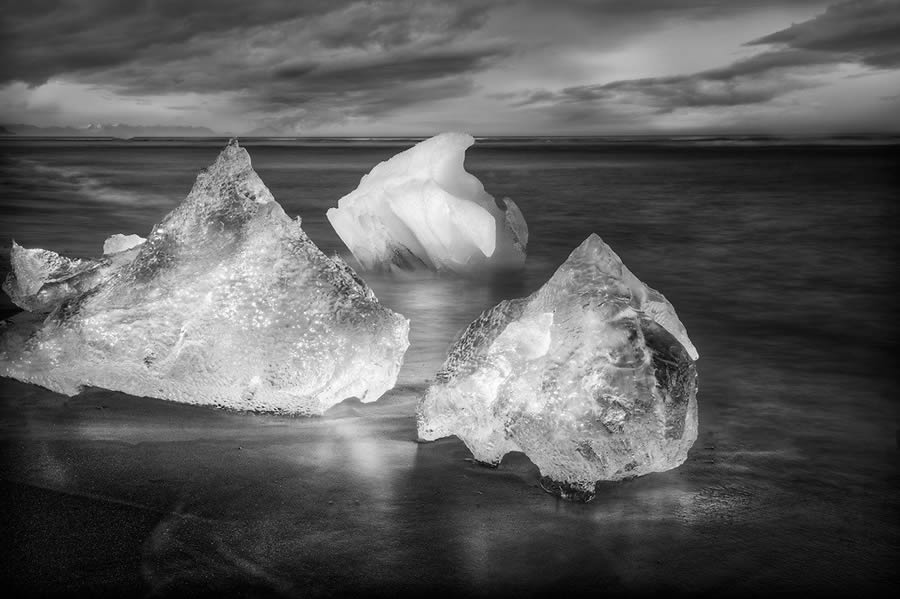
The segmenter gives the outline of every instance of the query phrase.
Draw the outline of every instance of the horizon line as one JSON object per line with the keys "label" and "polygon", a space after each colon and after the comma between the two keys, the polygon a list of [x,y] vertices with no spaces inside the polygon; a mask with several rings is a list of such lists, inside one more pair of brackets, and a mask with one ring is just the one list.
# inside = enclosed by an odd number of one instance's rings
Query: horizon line
{"label": "horizon line", "polygon": [[[616,139],[631,138],[664,139],[690,138],[701,139],[722,139],[733,138],[756,139],[799,139],[848,138],[853,137],[876,138],[895,137],[900,136],[900,128],[896,131],[882,132],[852,131],[821,133],[699,133],[626,133],[604,134],[519,134],[515,135],[501,134],[469,134],[477,140],[494,139]],[[25,139],[61,140],[65,139],[104,140],[114,140],[123,141],[165,139],[172,140],[219,140],[223,139],[286,140],[400,140],[427,139],[438,134],[390,135],[363,136],[359,135],[258,135],[224,134],[188,136],[170,135],[141,135],[129,137],[119,137],[108,135],[38,135],[7,133],[0,133],[0,139],[8,140]]]}

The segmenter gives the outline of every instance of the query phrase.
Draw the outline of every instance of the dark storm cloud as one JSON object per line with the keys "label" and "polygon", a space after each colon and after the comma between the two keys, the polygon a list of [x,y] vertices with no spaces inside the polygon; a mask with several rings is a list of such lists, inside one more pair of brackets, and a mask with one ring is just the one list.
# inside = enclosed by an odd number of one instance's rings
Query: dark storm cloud
{"label": "dark storm cloud", "polygon": [[320,125],[340,123],[352,117],[365,117],[378,118],[398,112],[412,113],[410,107],[419,104],[442,99],[462,96],[472,92],[474,86],[470,78],[452,78],[410,83],[403,87],[387,87],[374,93],[366,91],[347,92],[323,91],[314,94],[299,93],[293,88],[284,89],[284,95],[278,96],[278,90],[271,89],[268,96],[247,98],[247,110],[264,110],[268,116],[259,122],[267,129],[286,133]]}
{"label": "dark storm cloud", "polygon": [[[615,105],[646,107],[662,113],[684,107],[729,106],[767,102],[789,91],[818,84],[813,74],[830,64],[852,59],[873,67],[897,67],[900,50],[890,42],[897,2],[851,2],[828,10],[818,17],[749,43],[771,45],[758,56],[723,67],[685,75],[628,80],[534,91],[523,98],[523,86],[550,86],[549,81],[584,81],[579,60],[623,47],[632,36],[649,39],[671,22],[691,23],[708,19],[736,18],[761,9],[783,7],[788,0],[595,0],[501,0],[496,2],[427,0],[221,0],[214,2],[195,0],[30,0],[10,4],[0,18],[0,83],[17,90],[51,81],[87,86],[132,104],[148,98],[157,108],[171,102],[172,109],[187,110],[194,100],[199,111],[214,106],[220,120],[239,116],[264,125],[338,122],[359,116],[372,119],[422,105],[481,94],[514,105],[535,107],[563,120],[601,113],[615,119]],[[799,4],[824,7],[823,0],[791,0],[791,8]],[[63,113],[68,103],[62,97],[58,104]],[[495,72],[501,79],[495,86],[490,78]],[[469,105],[454,108],[462,115]]]}
{"label": "dark storm cloud", "polygon": [[[661,16],[671,16],[689,19],[718,18],[748,11],[785,5],[785,0],[758,0],[754,2],[743,0],[560,0],[549,5],[545,0],[531,0],[529,3],[537,7],[550,6],[554,9],[576,12],[586,17],[593,15],[600,17],[613,17],[626,18],[634,15],[643,19]],[[793,5],[822,5],[824,0],[793,0]]]}
{"label": "dark storm cloud", "polygon": [[362,52],[341,59],[297,60],[292,52],[273,53],[263,61],[254,64],[241,55],[244,51],[241,47],[232,52],[213,52],[194,45],[190,58],[168,60],[165,69],[155,69],[143,60],[95,74],[85,74],[81,80],[99,84],[112,79],[120,94],[139,96],[158,93],[162,90],[181,92],[214,92],[226,90],[242,90],[264,98],[272,90],[294,89],[296,97],[327,92],[371,91],[405,85],[412,82],[451,77],[462,77],[486,67],[507,55],[508,49],[504,44],[473,44],[466,47],[423,48],[416,50],[408,48],[374,52]]}
{"label": "dark storm cloud", "polygon": [[865,64],[882,68],[900,68],[900,3],[896,0],[852,0],[831,6],[824,13],[813,19],[800,23],[750,42],[747,45],[778,44],[793,48],[831,52],[838,56],[845,55],[856,59]]}
{"label": "dark storm cloud", "polygon": [[324,63],[303,63],[287,65],[275,71],[261,88],[244,100],[247,109],[260,112],[297,109],[294,113],[289,112],[288,117],[295,116],[317,123],[335,119],[336,108],[344,116],[376,116],[407,109],[411,105],[462,96],[472,92],[474,85],[468,74],[483,63],[496,60],[504,54],[501,48],[487,47],[431,52],[416,56],[370,58],[336,65]]}
{"label": "dark storm cloud", "polygon": [[[416,11],[408,4],[403,2],[383,3],[376,11],[360,4],[352,5],[337,24],[319,29],[316,35],[317,42],[327,48],[351,47],[364,48],[374,42],[388,48],[401,46],[413,42],[424,23],[414,17]],[[457,32],[477,29],[483,24],[489,12],[490,7],[486,2],[468,5],[462,3],[443,20],[440,26],[443,32],[450,37]]]}
{"label": "dark storm cloud", "polygon": [[654,107],[665,113],[679,107],[730,106],[766,102],[786,92],[814,85],[808,81],[790,76],[784,71],[800,66],[807,67],[833,63],[828,54],[808,51],[766,53],[736,62],[726,67],[685,75],[615,81],[605,84],[569,87],[557,93],[538,91],[521,101],[519,105],[547,103],[580,103],[606,101],[627,104],[632,103]]}
{"label": "dark storm cloud", "polygon": [[421,80],[468,73],[504,55],[504,47],[487,47],[483,48],[465,48],[431,51],[426,51],[421,54],[368,58],[333,65],[325,62],[286,65],[274,70],[272,74],[276,80],[288,80],[297,82],[305,89],[367,89],[373,80],[384,86],[391,86],[411,80]]}
{"label": "dark storm cloud", "polygon": [[[736,106],[767,103],[787,93],[824,84],[827,80],[816,77],[842,63],[855,62],[875,67],[892,68],[900,66],[897,60],[900,54],[900,2],[879,0],[856,0],[832,6],[819,16],[750,42],[746,45],[769,45],[773,48],[755,56],[736,61],[727,66],[683,75],[623,80],[602,84],[569,87],[557,92],[542,90],[534,91],[518,102],[519,106],[546,105],[564,115],[589,115],[588,107],[609,103],[650,107],[661,113],[683,108]],[[581,105],[577,111],[572,105]]]}
{"label": "dark storm cloud", "polygon": [[[9,3],[0,19],[4,57],[0,69],[0,83],[18,80],[37,85],[55,77],[96,74],[135,64],[148,68],[166,67],[170,61],[197,54],[212,55],[229,43],[238,44],[255,28],[298,29],[315,21],[312,39],[319,47],[332,49],[377,47],[387,49],[411,45],[424,31],[443,34],[431,43],[444,44],[483,25],[488,16],[517,3],[469,0],[465,2],[417,1],[305,0],[301,3],[281,0],[132,0],[31,0]],[[742,0],[647,0],[639,2],[628,0],[559,0],[551,4],[536,0],[520,3],[526,19],[533,13],[565,14],[597,24],[598,32],[621,26],[628,21],[643,27],[657,19],[675,15],[689,19],[744,11],[748,4]],[[427,13],[435,6],[443,9],[436,18]],[[520,39],[514,42],[524,47],[530,40]],[[764,4],[777,4],[780,0],[765,0]],[[215,40],[216,44],[203,44],[204,40]],[[273,44],[285,41],[274,36]]]}
{"label": "dark storm cloud", "polygon": [[214,3],[197,0],[140,0],[124,2],[120,0],[30,0],[8,3],[1,20],[5,59],[0,70],[0,82],[18,80],[33,84],[43,83],[50,77],[123,65],[165,47],[175,47],[210,32],[225,33],[302,17],[312,17],[332,11],[339,3],[323,0],[297,3],[274,0],[220,0]]}
{"label": "dark storm cloud", "polygon": [[[425,2],[356,2],[345,0],[286,2],[282,0],[222,0],[215,2],[192,0],[140,0],[136,2],[102,0],[50,2],[39,0],[13,4],[2,18],[5,60],[0,68],[0,83],[17,80],[37,85],[52,77],[102,73],[131,65],[150,67],[165,67],[183,57],[212,56],[231,44],[241,44],[248,34],[267,27],[286,36],[272,36],[272,44],[282,43],[293,32],[315,22],[316,29],[310,42],[329,49],[377,47],[386,50],[410,44],[424,32],[439,30],[445,37],[431,41],[441,43],[482,23],[489,6],[478,3],[461,3],[433,18],[421,9]],[[266,38],[261,36],[258,48],[266,48]]]}
{"label": "dark storm cloud", "polygon": [[55,76],[112,89],[119,95],[136,97],[173,93],[226,93],[235,97],[236,107],[261,113],[288,108],[293,103],[307,113],[319,106],[334,119],[336,111],[352,115],[387,109],[390,101],[403,101],[401,90],[407,89],[407,103],[423,102],[472,91],[471,75],[493,64],[509,52],[509,44],[471,42],[464,37],[482,25],[489,12],[504,3],[420,1],[369,2],[341,0],[302,2],[230,0],[226,2],[166,1],[121,2],[113,0],[95,0],[87,2],[23,3],[13,6],[3,19],[6,58],[0,71],[0,82],[22,81],[35,86]]}

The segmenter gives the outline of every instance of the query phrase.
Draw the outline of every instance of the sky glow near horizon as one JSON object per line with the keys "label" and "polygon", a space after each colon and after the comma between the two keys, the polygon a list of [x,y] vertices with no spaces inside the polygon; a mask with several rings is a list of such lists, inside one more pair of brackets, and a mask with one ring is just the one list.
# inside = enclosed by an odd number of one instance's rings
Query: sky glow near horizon
{"label": "sky glow near horizon", "polygon": [[50,126],[81,126],[93,122],[150,125],[204,126],[222,134],[301,135],[427,135],[446,130],[461,130],[480,135],[523,135],[725,133],[809,134],[900,131],[900,0],[763,0],[751,3],[735,0],[604,0],[417,2],[276,1],[207,3],[187,0],[35,2],[10,5],[2,17],[3,65],[0,83],[0,122]]}

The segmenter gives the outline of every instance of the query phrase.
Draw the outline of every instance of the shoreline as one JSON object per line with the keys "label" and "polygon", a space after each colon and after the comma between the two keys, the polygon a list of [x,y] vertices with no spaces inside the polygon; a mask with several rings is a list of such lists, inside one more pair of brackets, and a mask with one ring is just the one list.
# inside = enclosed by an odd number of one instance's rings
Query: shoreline
{"label": "shoreline", "polygon": [[226,411],[91,389],[71,398],[3,378],[0,439],[4,509],[11,528],[5,558],[8,587],[32,593],[156,593],[166,596],[212,592],[270,594],[414,593],[437,589],[464,594],[604,589],[612,594],[641,594],[652,591],[753,593],[776,589],[796,592],[868,590],[885,593],[896,583],[897,499],[888,490],[896,471],[896,452],[871,439],[849,448],[839,439],[816,455],[829,456],[842,444],[843,459],[817,460],[795,433],[790,442],[748,443],[747,432],[709,392],[721,387],[712,379],[701,397],[701,434],[686,463],[675,470],[603,486],[592,504],[562,502],[540,488],[540,473],[523,454],[510,454],[496,470],[479,466],[456,437],[423,444],[415,441],[415,385],[392,391],[376,403],[346,400],[321,417],[301,418]]}

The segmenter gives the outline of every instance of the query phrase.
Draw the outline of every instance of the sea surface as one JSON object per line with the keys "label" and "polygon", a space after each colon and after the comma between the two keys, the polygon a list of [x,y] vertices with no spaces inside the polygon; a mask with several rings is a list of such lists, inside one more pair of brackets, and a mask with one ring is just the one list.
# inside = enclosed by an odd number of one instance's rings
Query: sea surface
{"label": "sea surface", "polygon": [[[574,588],[594,589],[597,575],[620,592],[672,589],[693,592],[891,588],[900,551],[898,348],[897,264],[900,145],[896,140],[846,139],[803,141],[768,138],[481,139],[467,154],[466,166],[498,200],[507,195],[520,206],[530,229],[525,272],[490,280],[362,274],[382,302],[411,319],[411,344],[396,392],[372,406],[349,401],[324,418],[304,421],[225,413],[91,390],[73,400],[3,379],[3,484],[10,487],[6,511],[35,519],[33,489],[49,489],[96,502],[80,525],[93,532],[111,500],[169,513],[193,463],[205,477],[177,507],[181,514],[228,513],[228,525],[203,527],[203,534],[239,557],[223,558],[229,581],[288,595],[300,588],[379,589],[378,580],[411,591],[432,577],[446,590],[507,589],[531,580],[537,589],[551,588],[566,576]],[[411,409],[462,327],[499,300],[531,294],[591,232],[600,235],[642,281],[666,294],[699,351],[700,436],[687,463],[674,472],[644,477],[584,506],[563,505],[537,488],[534,467],[515,456],[494,475],[464,461],[468,454],[457,440],[416,447]],[[10,241],[75,257],[98,257],[105,237],[117,233],[144,235],[186,196],[198,171],[213,161],[226,140],[1,140],[0,145],[0,276],[7,274]],[[246,140],[254,168],[290,216],[299,215],[309,236],[323,250],[351,258],[324,216],[374,165],[413,144],[408,140]],[[326,510],[329,491],[290,468],[270,466],[285,484],[255,480],[251,465],[197,457],[226,446],[235,435],[275,464],[306,450],[330,464],[332,501],[358,497],[342,509],[346,518],[362,501],[375,516],[355,523],[360,548],[377,536],[380,557],[341,543],[325,514],[301,525],[303,506]],[[213,566],[185,550],[201,533],[191,528],[173,555],[163,552],[136,531],[138,575],[124,564],[116,579],[124,590],[215,588]],[[261,533],[249,499],[224,482],[232,466],[271,513],[271,533]],[[389,575],[372,565],[372,584],[341,579],[341,571],[357,558],[401,570]],[[51,521],[37,533],[25,526],[13,529],[23,548],[59,543]],[[72,584],[65,569],[43,580],[22,573],[18,585]],[[697,578],[683,577],[677,568],[691,568],[691,554],[705,563]],[[143,482],[155,476],[170,494],[132,481],[137,468]],[[269,435],[274,427],[297,435],[295,445]],[[122,447],[151,442],[150,456]],[[194,560],[180,581],[176,560]],[[347,455],[332,446],[336,435],[350,445]],[[282,534],[294,535],[297,544],[272,544]],[[255,544],[243,544],[238,529],[245,525]],[[404,564],[415,564],[419,574],[403,576]],[[16,311],[4,295],[3,316]],[[171,542],[156,527],[154,542]],[[60,450],[59,466],[45,455]],[[190,433],[170,422],[191,422]],[[154,438],[183,445],[152,445]],[[595,564],[584,551],[603,557]]]}
{"label": "sea surface", "polygon": [[[643,281],[667,295],[703,353],[740,349],[794,368],[819,368],[828,364],[845,371],[876,371],[880,356],[896,341],[898,305],[893,294],[897,267],[900,145],[817,144],[789,145],[769,139],[627,140],[623,141],[505,139],[488,139],[468,151],[466,165],[496,198],[511,197],[521,207],[531,229],[526,272],[487,283],[429,277],[402,279],[367,276],[380,299],[413,320],[413,363],[427,362],[425,373],[436,370],[447,345],[459,329],[501,299],[522,296],[537,289],[576,246],[591,233],[598,233]],[[49,249],[71,257],[100,256],[104,239],[115,233],[145,235],[186,196],[199,170],[214,161],[223,141],[18,141],[0,142],[0,207],[0,276],[7,274],[10,243]],[[290,216],[300,215],[308,236],[326,253],[339,252],[354,263],[324,215],[373,166],[412,144],[405,139],[307,142],[268,140],[246,142],[254,167]],[[5,295],[3,309],[12,309]]]}

